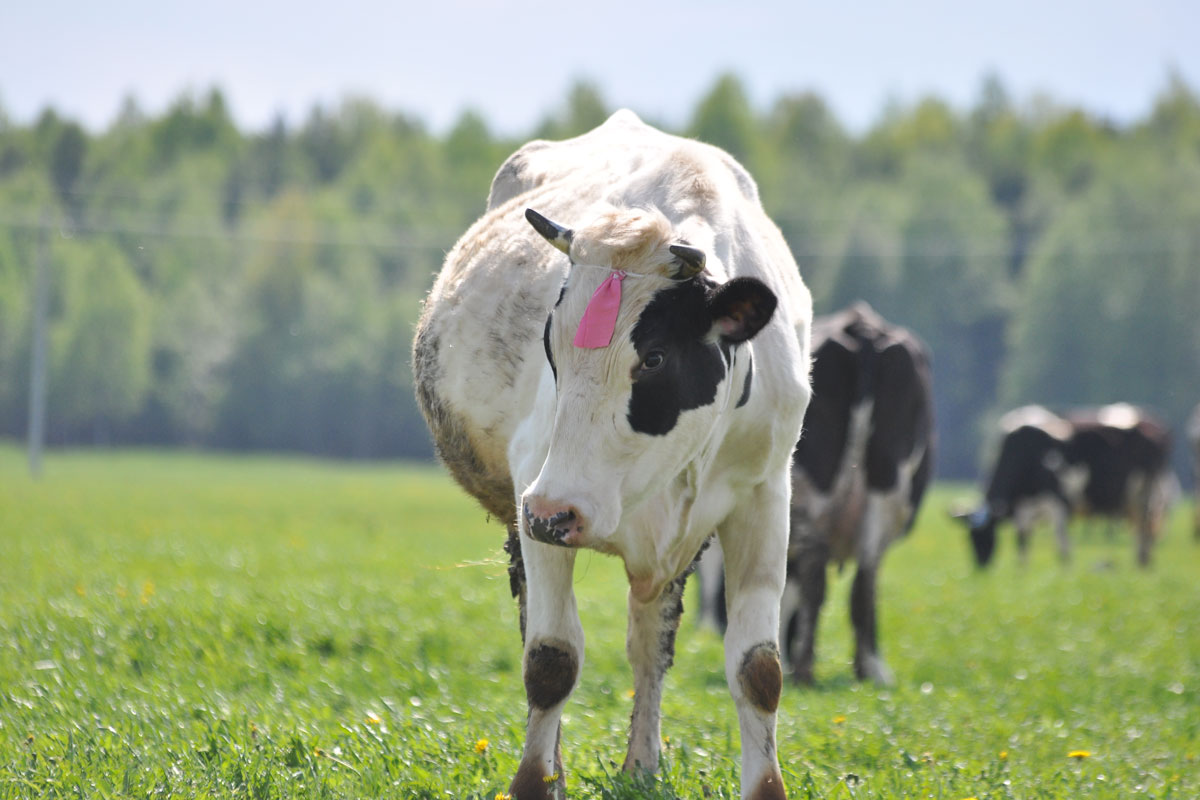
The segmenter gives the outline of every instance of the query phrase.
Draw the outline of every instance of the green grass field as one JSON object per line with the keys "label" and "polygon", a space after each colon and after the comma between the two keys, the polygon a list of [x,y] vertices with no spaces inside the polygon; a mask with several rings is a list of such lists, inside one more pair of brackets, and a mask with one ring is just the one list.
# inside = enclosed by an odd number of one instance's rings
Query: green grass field
{"label": "green grass field", "polygon": [[[50,453],[41,482],[30,481],[19,449],[0,445],[0,797],[487,798],[503,793],[519,758],[525,712],[515,603],[509,596],[501,531],[436,469],[131,451]],[[819,643],[816,689],[787,688],[780,709],[778,748],[792,798],[1200,798],[1200,547],[1191,538],[1185,506],[1176,509],[1151,571],[1136,570],[1128,534],[1076,531],[1076,560],[1064,569],[1055,562],[1049,534],[1035,539],[1032,563],[1019,569],[1010,535],[1003,538],[995,569],[980,575],[970,567],[964,536],[945,516],[946,503],[963,492],[942,486],[930,496],[914,534],[890,552],[880,586],[882,647],[899,681],[890,691],[853,682],[846,600],[851,572],[833,576]],[[569,794],[586,799],[737,797],[738,728],[724,682],[719,638],[685,618],[664,709],[665,763],[653,782],[632,783],[619,773],[631,698],[624,656],[624,575],[615,560],[588,552],[578,560],[577,587],[587,640],[586,665],[565,717],[564,746]]]}

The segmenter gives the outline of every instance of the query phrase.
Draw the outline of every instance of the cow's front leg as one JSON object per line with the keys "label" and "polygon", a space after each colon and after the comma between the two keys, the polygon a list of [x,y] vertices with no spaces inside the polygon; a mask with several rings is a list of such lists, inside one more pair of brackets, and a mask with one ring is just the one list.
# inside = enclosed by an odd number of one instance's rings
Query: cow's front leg
{"label": "cow's front leg", "polygon": [[1053,513],[1053,525],[1055,532],[1059,562],[1067,565],[1071,559],[1071,550],[1068,527],[1069,517],[1069,510],[1065,507],[1056,507]]}
{"label": "cow's front leg", "polygon": [[623,768],[627,771],[638,769],[657,770],[661,737],[661,706],[663,678],[673,662],[675,639],[683,609],[682,598],[686,579],[684,575],[671,582],[657,598],[647,603],[638,602],[631,591],[629,598],[629,618],[626,647],[634,678],[634,707],[631,719],[629,746]]}
{"label": "cow's front leg", "polygon": [[508,793],[519,800],[540,800],[565,797],[565,788],[560,747],[560,722],[563,708],[578,679],[583,662],[584,640],[572,587],[575,550],[535,542],[523,534],[521,549],[525,569],[527,598],[523,673],[528,705],[528,722],[522,758]]}
{"label": "cow's front leg", "polygon": [[729,624],[725,636],[725,668],[728,685],[737,709],[741,736],[741,796],[754,800],[779,800],[786,797],[776,752],[776,713],[782,690],[782,673],[777,642],[781,596],[785,577],[788,531],[788,503],[786,481],[779,481],[779,485],[759,487],[718,529],[725,556],[726,593]]}

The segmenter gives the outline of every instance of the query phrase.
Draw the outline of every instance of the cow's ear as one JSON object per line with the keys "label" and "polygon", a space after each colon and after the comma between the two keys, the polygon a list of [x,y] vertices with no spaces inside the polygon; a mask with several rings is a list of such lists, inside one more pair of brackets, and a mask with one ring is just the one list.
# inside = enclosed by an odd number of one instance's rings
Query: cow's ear
{"label": "cow's ear", "polygon": [[777,299],[772,290],[759,280],[752,278],[735,278],[718,287],[709,294],[707,303],[710,316],[717,333],[725,340],[732,343],[744,342],[758,334],[769,321],[777,305]]}

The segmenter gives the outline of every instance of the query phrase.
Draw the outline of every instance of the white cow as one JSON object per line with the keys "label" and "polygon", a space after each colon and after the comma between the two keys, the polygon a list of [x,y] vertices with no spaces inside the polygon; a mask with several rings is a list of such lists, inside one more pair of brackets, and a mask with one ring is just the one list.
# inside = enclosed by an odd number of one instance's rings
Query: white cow
{"label": "white cow", "polygon": [[560,142],[528,143],[507,160],[493,180],[487,212],[454,246],[426,302],[413,345],[417,395],[443,461],[462,486],[508,527],[511,586],[521,605],[528,720],[523,756],[509,792],[522,800],[565,794],[559,742],[561,713],[584,664],[584,637],[573,594],[573,564],[580,547],[621,557],[629,580],[627,654],[633,668],[635,695],[625,770],[657,769],[660,752],[660,707],[663,678],[672,661],[685,577],[706,540],[715,530],[726,555],[728,610],[725,671],[741,724],[743,797],[784,798],[775,745],[775,714],[782,686],[776,634],[788,543],[789,460],[807,406],[811,299],[779,231],[763,213],[753,180],[729,155],[714,147],[661,133],[624,110],[587,135]]}

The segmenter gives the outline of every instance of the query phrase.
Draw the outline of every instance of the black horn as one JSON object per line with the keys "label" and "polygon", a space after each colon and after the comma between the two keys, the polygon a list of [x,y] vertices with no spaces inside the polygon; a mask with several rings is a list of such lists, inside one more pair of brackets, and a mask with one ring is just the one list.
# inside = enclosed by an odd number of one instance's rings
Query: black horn
{"label": "black horn", "polygon": [[704,270],[706,259],[705,253],[698,249],[684,245],[677,244],[669,246],[669,251],[678,259],[679,267],[674,276],[678,279],[686,279],[694,277]]}
{"label": "black horn", "polygon": [[572,230],[564,227],[548,219],[531,208],[526,208],[525,217],[535,230],[553,246],[564,253],[568,253],[573,234]]}

